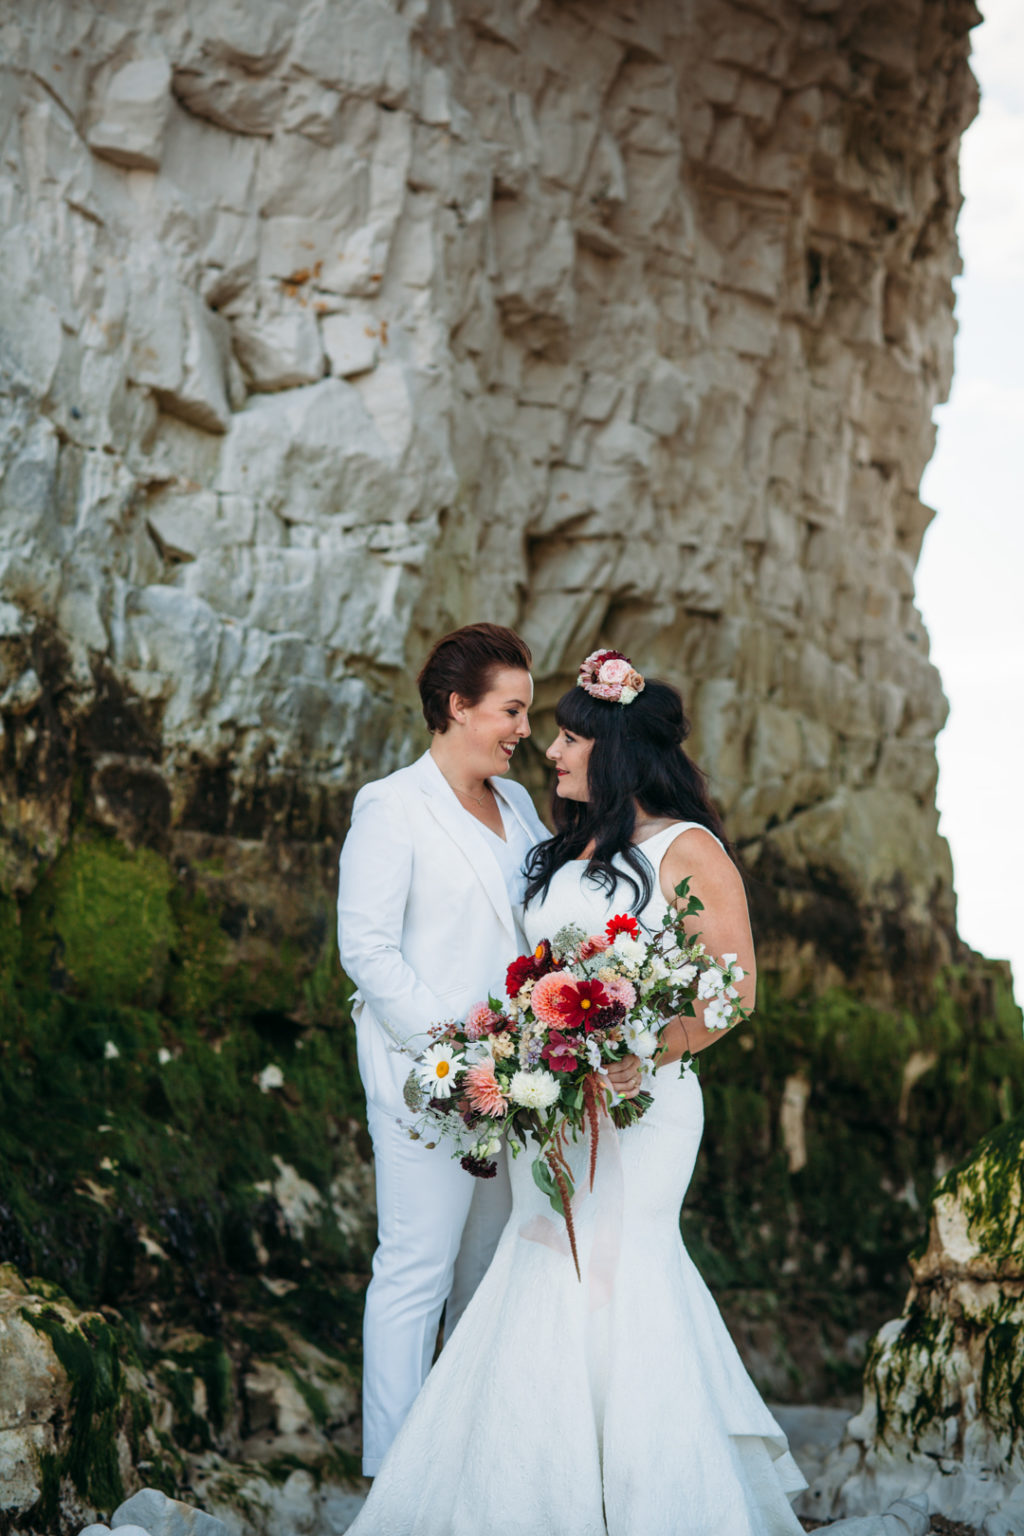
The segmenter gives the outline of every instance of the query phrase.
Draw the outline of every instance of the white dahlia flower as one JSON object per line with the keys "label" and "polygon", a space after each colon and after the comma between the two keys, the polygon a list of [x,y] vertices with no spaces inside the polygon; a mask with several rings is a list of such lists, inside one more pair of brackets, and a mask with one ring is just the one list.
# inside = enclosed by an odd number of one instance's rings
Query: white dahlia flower
{"label": "white dahlia flower", "polygon": [[532,1071],[518,1071],[513,1075],[508,1092],[509,1098],[515,1103],[528,1109],[545,1110],[554,1105],[559,1098],[560,1086],[554,1075],[542,1068]]}
{"label": "white dahlia flower", "polygon": [[639,965],[644,959],[648,948],[641,940],[631,938],[627,932],[619,932],[616,936],[612,947],[615,955],[628,964]]}

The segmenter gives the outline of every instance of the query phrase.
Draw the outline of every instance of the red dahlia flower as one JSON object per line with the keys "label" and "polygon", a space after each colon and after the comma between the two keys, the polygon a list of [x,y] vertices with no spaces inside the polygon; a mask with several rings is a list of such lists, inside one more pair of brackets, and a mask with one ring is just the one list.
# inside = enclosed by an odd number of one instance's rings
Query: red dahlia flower
{"label": "red dahlia flower", "polygon": [[578,1061],[575,1042],[570,1041],[557,1031],[552,1031],[541,1053],[542,1057],[553,1072],[571,1072],[576,1068]]}
{"label": "red dahlia flower", "polygon": [[626,915],[616,915],[611,918],[606,925],[606,934],[610,942],[614,942],[616,935],[621,932],[625,932],[634,940],[639,939],[639,926],[637,921],[634,917]]}
{"label": "red dahlia flower", "polygon": [[509,965],[506,975],[506,993],[511,998],[515,998],[527,980],[536,979],[554,969],[554,963],[551,956],[551,944],[546,938],[540,942],[530,955],[520,956]]}
{"label": "red dahlia flower", "polygon": [[588,1030],[595,1026],[591,1023],[603,1008],[607,1007],[612,1001],[601,982],[593,979],[567,983],[561,995],[554,1005],[564,1017],[568,1028]]}

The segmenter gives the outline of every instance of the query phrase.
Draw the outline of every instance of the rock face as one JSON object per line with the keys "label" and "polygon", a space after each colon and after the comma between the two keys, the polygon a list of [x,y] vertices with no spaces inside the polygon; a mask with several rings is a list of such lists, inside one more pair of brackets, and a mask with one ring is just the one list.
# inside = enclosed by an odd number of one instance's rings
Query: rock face
{"label": "rock face", "polygon": [[900,1489],[923,1494],[934,1511],[976,1527],[987,1536],[1019,1536],[1024,1530],[1024,1117],[1019,1116],[984,1141],[973,1158],[942,1180],[933,1197],[927,1246],[912,1259],[913,1284],[902,1316],[881,1328],[869,1357],[862,1412],[848,1424],[846,1441],[803,1501],[812,1514],[858,1513],[880,1508]]}
{"label": "rock face", "polygon": [[950,376],[958,137],[975,104],[967,61],[971,0],[906,0],[889,12],[858,0],[615,4],[490,0],[320,0],[90,6],[13,0],[3,23],[0,532],[4,886],[26,892],[83,815],[192,864],[242,839],[272,887],[287,883],[274,840],[290,839],[316,888],[328,886],[309,841],[340,838],[352,789],[420,748],[410,675],[429,635],[475,616],[520,624],[535,648],[541,703],[549,703],[598,639],[685,686],[696,724],[694,743],[749,862],[763,877],[762,943],[793,982],[856,973],[884,992],[895,974],[932,974],[955,946],[950,864],[935,821],[933,741],[946,709],[913,599],[913,570],[929,515],[917,492]]}

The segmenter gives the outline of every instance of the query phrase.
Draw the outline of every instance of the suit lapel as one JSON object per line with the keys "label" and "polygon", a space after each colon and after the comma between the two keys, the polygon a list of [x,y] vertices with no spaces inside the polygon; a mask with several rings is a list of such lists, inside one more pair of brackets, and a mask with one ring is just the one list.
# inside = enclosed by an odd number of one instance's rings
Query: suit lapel
{"label": "suit lapel", "polygon": [[433,759],[427,751],[417,765],[421,770],[420,781],[425,800],[431,812],[465,855],[491,902],[502,924],[515,936],[515,924],[506,886],[500,867],[482,828],[478,829],[475,819],[462,809]]}

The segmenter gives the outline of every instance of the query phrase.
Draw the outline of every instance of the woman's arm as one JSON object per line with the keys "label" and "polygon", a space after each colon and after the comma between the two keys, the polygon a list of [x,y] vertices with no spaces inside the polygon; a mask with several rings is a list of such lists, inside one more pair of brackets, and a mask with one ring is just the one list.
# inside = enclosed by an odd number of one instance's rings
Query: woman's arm
{"label": "woman's arm", "polygon": [[[700,899],[705,909],[685,921],[687,934],[698,933],[710,956],[720,959],[726,954],[735,954],[745,976],[737,988],[741,1005],[752,1009],[756,991],[756,963],[743,882],[735,865],[711,834],[696,828],[682,832],[670,845],[661,863],[660,880],[663,894],[675,906],[680,906],[674,888],[689,875],[691,893]],[[706,1002],[696,1001],[694,1018],[678,1017],[667,1025],[662,1037],[664,1044],[656,1059],[659,1066],[679,1060],[688,1051],[694,1055],[720,1040],[727,1031],[706,1029],[703,1018]]]}
{"label": "woman's arm", "polygon": [[366,786],[356,797],[350,829],[340,855],[338,904],[338,942],[342,966],[356,984],[369,1009],[396,1044],[415,1053],[429,1045],[428,1026],[444,1017],[444,1007],[408,964],[400,948],[413,864],[412,834],[398,797],[378,783]]}

